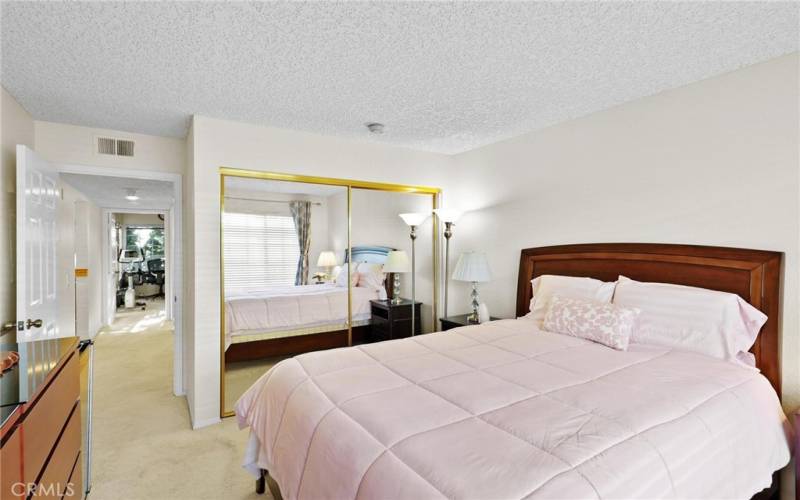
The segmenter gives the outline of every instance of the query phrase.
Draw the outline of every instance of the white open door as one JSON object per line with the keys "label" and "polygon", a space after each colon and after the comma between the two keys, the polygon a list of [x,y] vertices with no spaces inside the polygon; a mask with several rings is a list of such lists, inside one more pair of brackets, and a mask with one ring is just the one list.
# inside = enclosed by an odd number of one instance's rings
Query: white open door
{"label": "white open door", "polygon": [[59,337],[57,317],[58,311],[56,288],[56,259],[57,243],[56,215],[60,190],[58,172],[26,145],[18,145],[16,170],[17,184],[17,204],[16,219],[17,259],[16,297],[17,309],[17,340],[21,342]]}

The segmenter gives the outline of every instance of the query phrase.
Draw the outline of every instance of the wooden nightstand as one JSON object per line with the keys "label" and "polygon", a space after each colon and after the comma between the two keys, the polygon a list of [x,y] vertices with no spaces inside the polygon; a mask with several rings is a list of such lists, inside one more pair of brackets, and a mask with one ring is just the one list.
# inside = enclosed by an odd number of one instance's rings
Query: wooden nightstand
{"label": "wooden nightstand", "polygon": [[[412,302],[407,299],[403,299],[399,304],[394,304],[389,300],[371,300],[371,324],[370,341],[376,341],[388,340],[407,337],[411,336],[411,312]],[[415,302],[415,334],[422,334],[421,302]]]}
{"label": "wooden nightstand", "polygon": [[[478,324],[476,323],[470,323],[467,319],[469,315],[467,313],[462,315],[451,316],[444,318],[440,318],[441,326],[441,331],[446,331],[450,329],[459,327],[464,326],[470,326]],[[502,318],[492,317],[490,315],[490,321],[494,321]]]}

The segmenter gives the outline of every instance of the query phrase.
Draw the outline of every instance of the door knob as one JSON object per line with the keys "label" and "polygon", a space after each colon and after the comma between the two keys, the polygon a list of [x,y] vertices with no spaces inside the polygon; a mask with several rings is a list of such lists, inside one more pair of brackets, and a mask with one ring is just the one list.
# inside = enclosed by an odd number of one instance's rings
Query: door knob
{"label": "door knob", "polygon": [[26,328],[29,329],[32,327],[38,328],[42,328],[43,323],[42,319],[38,319],[34,320],[28,319],[26,323]]}
{"label": "door knob", "polygon": [[2,327],[0,327],[0,332],[4,333],[16,330],[17,325],[16,322],[7,322],[2,324]]}

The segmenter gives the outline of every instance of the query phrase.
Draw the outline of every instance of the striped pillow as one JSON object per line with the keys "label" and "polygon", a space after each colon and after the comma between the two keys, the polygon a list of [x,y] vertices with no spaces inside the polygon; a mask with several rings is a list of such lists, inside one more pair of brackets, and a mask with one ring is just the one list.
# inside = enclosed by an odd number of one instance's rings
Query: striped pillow
{"label": "striped pillow", "polygon": [[741,360],[753,344],[767,316],[735,294],[693,287],[662,283],[643,283],[619,276],[613,300],[614,305],[638,308],[641,312],[631,338],[632,343],[646,344],[696,352],[726,360],[735,361]]}
{"label": "striped pillow", "polygon": [[536,322],[537,327],[541,328],[548,310],[551,297],[559,294],[562,297],[587,300],[604,303],[610,303],[613,295],[616,282],[604,282],[596,279],[585,277],[576,277],[556,275],[542,275],[532,280],[532,298],[530,304],[530,311],[526,317]]}

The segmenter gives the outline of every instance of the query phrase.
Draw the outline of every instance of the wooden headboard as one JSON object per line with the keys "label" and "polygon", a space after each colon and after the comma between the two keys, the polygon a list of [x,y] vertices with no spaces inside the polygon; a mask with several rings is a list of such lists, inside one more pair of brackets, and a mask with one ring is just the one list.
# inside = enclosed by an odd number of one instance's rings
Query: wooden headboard
{"label": "wooden headboard", "polygon": [[620,274],[639,281],[673,283],[735,293],[766,314],[768,318],[751,350],[762,373],[771,383],[780,397],[779,331],[780,313],[780,282],[782,254],[778,252],[718,247],[667,244],[602,243],[565,245],[524,249],[521,254],[517,294],[517,317],[528,313],[532,292],[530,281],[536,277],[546,274],[587,277],[614,282]]}

